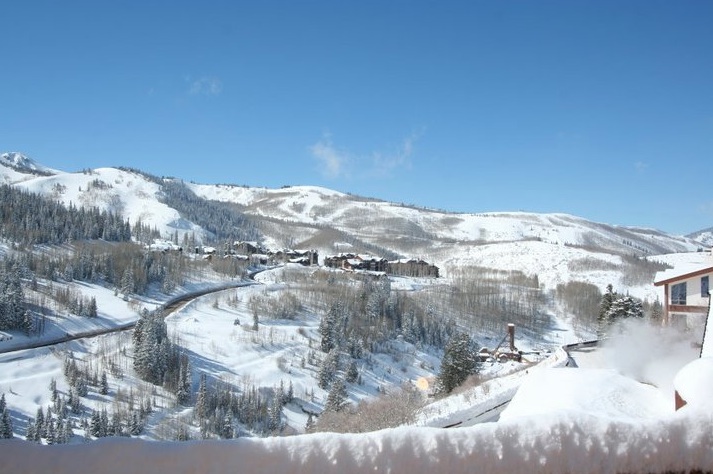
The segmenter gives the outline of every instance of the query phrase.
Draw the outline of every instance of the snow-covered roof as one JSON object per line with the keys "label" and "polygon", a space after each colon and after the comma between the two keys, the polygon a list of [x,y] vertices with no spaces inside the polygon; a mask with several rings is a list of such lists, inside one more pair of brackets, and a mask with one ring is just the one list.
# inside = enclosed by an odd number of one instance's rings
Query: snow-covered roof
{"label": "snow-covered roof", "polygon": [[675,268],[656,273],[654,285],[659,286],[673,282],[704,275],[708,273],[713,273],[713,261],[705,264],[699,264],[695,265],[689,264],[676,266]]}

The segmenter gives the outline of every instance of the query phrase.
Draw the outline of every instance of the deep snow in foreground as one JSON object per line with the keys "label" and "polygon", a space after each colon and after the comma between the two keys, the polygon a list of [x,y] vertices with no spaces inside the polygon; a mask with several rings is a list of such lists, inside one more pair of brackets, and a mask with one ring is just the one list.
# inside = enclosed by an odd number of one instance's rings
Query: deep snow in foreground
{"label": "deep snow in foreground", "polygon": [[[546,473],[683,472],[713,469],[713,401],[700,395],[700,383],[686,391],[699,393],[681,410],[674,412],[672,400],[654,386],[638,382],[614,369],[543,368],[528,374],[500,421],[466,428],[444,429],[420,427],[405,427],[364,434],[338,434],[328,433],[260,439],[254,438],[221,441],[153,442],[122,438],[107,438],[85,444],[43,446],[18,440],[0,441],[0,456],[3,472],[23,473],[38,472],[72,473],[81,472],[124,473],[136,472],[171,473],[337,472],[341,474],[369,472],[450,473],[473,472]],[[677,385],[699,379],[701,362],[697,359],[678,372],[686,375]],[[713,364],[706,363],[702,371],[713,371]],[[713,384],[707,384],[704,391],[709,394]],[[689,367],[696,373],[691,378]]]}
{"label": "deep snow in foreground", "polygon": [[126,439],[105,439],[84,445],[42,446],[21,441],[0,442],[0,456],[3,460],[3,472],[21,473],[38,472],[68,473],[87,472],[119,473],[140,472],[168,473],[279,472],[330,472],[349,473],[366,472],[451,473],[468,472],[549,473],[580,472],[658,472],[713,468],[713,410],[709,407],[687,407],[663,419],[642,421],[610,420],[578,412],[534,416],[458,429],[400,428],[365,434],[319,434],[280,438],[198,442],[150,442]]}

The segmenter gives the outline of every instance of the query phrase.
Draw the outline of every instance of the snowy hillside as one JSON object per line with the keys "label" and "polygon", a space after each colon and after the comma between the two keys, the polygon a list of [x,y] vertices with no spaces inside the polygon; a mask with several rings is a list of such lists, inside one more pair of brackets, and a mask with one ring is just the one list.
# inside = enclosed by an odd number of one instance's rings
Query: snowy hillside
{"label": "snowy hillside", "polygon": [[688,235],[687,237],[691,238],[707,247],[713,247],[713,227],[712,227]]}
{"label": "snowy hillside", "polygon": [[204,234],[201,228],[181,218],[180,213],[159,201],[160,186],[139,174],[112,168],[100,168],[73,173],[51,170],[19,154],[3,154],[0,163],[0,181],[14,185],[25,190],[43,195],[59,201],[66,205],[73,205],[79,207],[96,207],[103,210],[119,213],[133,224],[140,221],[158,229],[162,234],[171,235],[178,231],[180,237],[186,232],[196,232],[199,236]]}
{"label": "snowy hillside", "polygon": [[35,176],[53,174],[57,173],[57,171],[41,165],[35,162],[30,158],[20,153],[14,152],[0,153],[0,183],[12,184],[29,179]]}
{"label": "snowy hillside", "polygon": [[[240,204],[247,213],[300,223],[326,225],[358,235],[366,241],[382,242],[391,240],[396,251],[405,244],[424,251],[431,245],[449,245],[456,242],[474,245],[488,243],[536,240],[554,244],[598,248],[618,252],[656,254],[695,250],[695,243],[689,238],[668,235],[657,230],[611,226],[564,214],[538,214],[519,212],[507,212],[476,214],[460,214],[414,207],[349,195],[319,187],[307,186],[296,186],[277,189],[254,188],[220,185],[193,185],[191,187],[197,195],[209,199]],[[396,243],[402,239],[405,243]]]}
{"label": "snowy hillside", "polygon": [[[554,289],[557,284],[573,280],[588,282],[602,288],[611,283],[643,298],[656,299],[648,280],[634,282],[626,278],[627,256],[655,255],[695,251],[701,244],[687,237],[674,236],[652,229],[629,228],[593,222],[567,214],[538,214],[518,212],[463,214],[414,207],[350,195],[315,186],[294,186],[275,189],[221,185],[185,184],[200,199],[231,204],[232,210],[249,216],[264,246],[275,249],[284,247],[317,249],[321,258],[343,252],[367,253],[388,258],[418,257],[438,266],[446,278],[456,269],[470,266],[522,272],[531,276],[537,275],[546,289]],[[133,224],[139,221],[159,230],[165,237],[188,234],[205,241],[212,238],[202,227],[161,201],[161,181],[133,172],[112,168],[101,168],[74,173],[50,170],[19,154],[7,153],[0,162],[0,180],[77,206],[93,206],[122,213]]]}

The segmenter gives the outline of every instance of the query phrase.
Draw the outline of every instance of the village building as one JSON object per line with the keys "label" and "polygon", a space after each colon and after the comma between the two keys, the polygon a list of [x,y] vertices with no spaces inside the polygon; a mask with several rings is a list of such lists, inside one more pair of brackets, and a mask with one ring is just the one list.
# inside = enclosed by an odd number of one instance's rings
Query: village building
{"label": "village building", "polygon": [[349,253],[341,253],[334,256],[325,257],[324,261],[324,265],[328,267],[354,271],[358,270],[363,271],[381,272],[391,275],[419,277],[438,277],[439,273],[438,267],[430,264],[420,259],[406,259],[391,261],[382,258],[369,255]]}
{"label": "village building", "polygon": [[317,265],[319,256],[318,251],[313,249],[307,250],[281,249],[280,250],[268,251],[268,255],[273,263],[298,263],[306,266]]}
{"label": "village building", "polygon": [[233,244],[232,249],[235,253],[244,255],[261,254],[268,253],[258,242],[254,241],[235,241]]}
{"label": "village building", "polygon": [[713,260],[708,256],[702,264],[684,265],[657,274],[654,285],[664,287],[663,323],[667,325],[678,325],[688,328],[701,328],[705,323],[705,318],[709,311],[711,297],[710,292],[711,288],[710,284],[713,279]]}
{"label": "village building", "polygon": [[421,259],[399,259],[401,260],[390,261],[388,262],[386,272],[391,275],[395,275],[413,277],[426,277],[439,278],[439,268]]}
{"label": "village building", "polygon": [[364,254],[344,253],[333,256],[325,257],[324,262],[325,267],[338,268],[351,271],[356,270],[380,272],[386,272],[387,263],[388,263],[386,259]]}

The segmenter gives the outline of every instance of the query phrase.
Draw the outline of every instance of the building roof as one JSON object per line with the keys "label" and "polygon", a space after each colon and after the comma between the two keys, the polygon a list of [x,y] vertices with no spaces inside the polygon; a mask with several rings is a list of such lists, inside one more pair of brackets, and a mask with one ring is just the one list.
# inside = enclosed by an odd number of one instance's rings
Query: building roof
{"label": "building roof", "polygon": [[659,286],[670,283],[700,276],[711,273],[713,273],[713,263],[708,263],[704,265],[699,264],[697,265],[685,265],[677,266],[676,268],[657,273],[654,283],[655,286]]}

